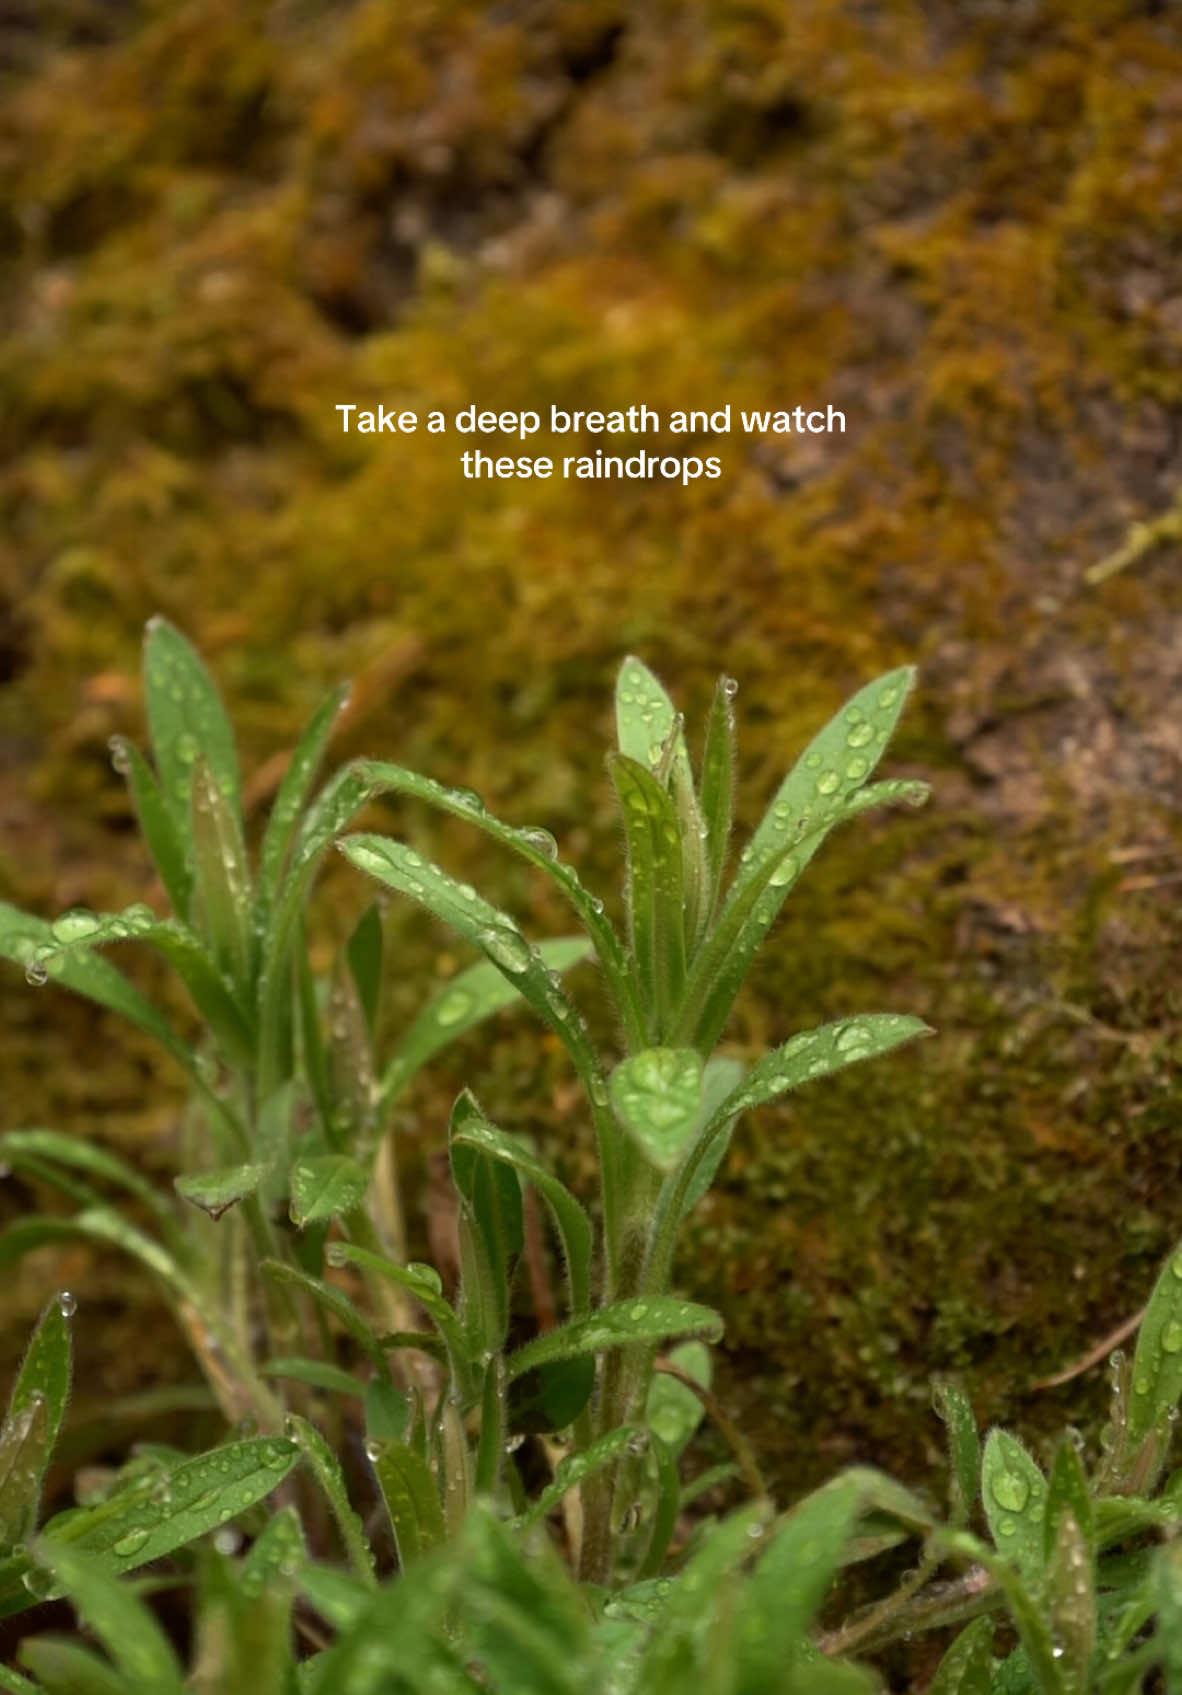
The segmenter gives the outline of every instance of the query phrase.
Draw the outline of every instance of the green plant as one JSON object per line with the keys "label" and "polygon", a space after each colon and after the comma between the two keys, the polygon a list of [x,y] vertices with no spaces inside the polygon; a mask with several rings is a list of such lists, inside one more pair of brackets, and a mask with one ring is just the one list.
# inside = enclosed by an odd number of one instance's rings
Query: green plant
{"label": "green plant", "polygon": [[251,1523],[251,1511],[282,1483],[301,1458],[298,1445],[286,1438],[260,1437],[230,1442],[211,1452],[191,1458],[166,1450],[146,1451],[117,1473],[101,1498],[54,1515],[35,1537],[43,1487],[67,1407],[72,1379],[71,1319],[74,1297],[64,1292],[49,1302],[38,1324],[13,1387],[0,1434],[0,1618],[21,1612],[54,1591],[45,1574],[56,1559],[95,1561],[110,1578],[171,1554],[237,1518]]}
{"label": "green plant", "polygon": [[[458,1311],[432,1290],[429,1306],[462,1414],[479,1406],[481,1431],[474,1454],[456,1436],[439,1462],[459,1502],[501,1479],[500,1435],[513,1425],[512,1388],[528,1375],[561,1412],[554,1424],[574,1426],[577,1454],[596,1457],[585,1475],[581,1570],[590,1581],[608,1581],[629,1547],[625,1531],[647,1491],[676,1491],[676,1477],[656,1450],[644,1465],[624,1453],[630,1430],[642,1431],[657,1346],[671,1338],[718,1337],[722,1322],[670,1293],[679,1228],[714,1179],[739,1113],[923,1034],[920,1020],[897,1014],[850,1017],[795,1036],[748,1067],[716,1047],[743,980],[793,886],[832,828],[882,802],[922,802],[925,786],[907,781],[869,783],[906,700],[913,673],[899,669],[861,690],[814,739],[779,788],[729,880],[734,760],[733,682],[719,682],[706,728],[699,780],[695,778],[681,719],[660,683],[636,658],[621,668],[616,695],[617,747],[608,764],[622,813],[626,851],[623,936],[543,831],[513,827],[490,815],[477,796],[457,793],[388,763],[363,762],[357,775],[371,790],[410,795],[464,817],[552,879],[591,938],[624,1052],[600,1053],[579,1007],[511,917],[397,840],[374,834],[348,836],[341,845],[350,861],[382,884],[415,900],[483,953],[563,1042],[585,1092],[597,1145],[600,1194],[598,1233],[577,1201],[511,1137],[491,1124],[471,1094],[460,1097],[451,1124],[451,1168],[459,1199],[463,1272]],[[567,1272],[568,1322],[508,1351],[511,1275],[521,1249],[520,1181],[534,1185],[555,1219]],[[366,1246],[343,1241],[329,1247],[336,1260],[406,1284],[407,1272],[375,1258]]]}
{"label": "green plant", "polygon": [[[72,1215],[27,1216],[0,1237],[0,1264],[48,1241],[76,1234],[131,1253],[157,1277],[227,1418],[277,1428],[283,1415],[283,1358],[315,1352],[315,1335],[287,1287],[257,1276],[263,1260],[319,1272],[328,1221],[346,1215],[354,1234],[401,1257],[404,1249],[390,1115],[415,1073],[441,1048],[517,997],[514,986],[484,961],[445,984],[387,1052],[378,1050],[379,1006],[386,961],[379,910],[366,910],[328,981],[314,980],[305,939],[305,912],[318,872],[335,838],[371,797],[371,786],[355,766],[340,772],[313,797],[313,786],[347,691],[335,690],[314,715],[289,762],[251,866],[234,735],[215,688],[194,648],[170,624],[157,618],[147,629],[143,681],[156,769],[127,741],[112,746],[172,913],[164,918],[142,902],[110,915],[77,908],[48,923],[0,902],[0,954],[21,963],[32,983],[55,982],[117,1013],[156,1039],[183,1070],[191,1087],[184,1169],[175,1180],[181,1202],[160,1193],[126,1162],[86,1140],[39,1128],[0,1136],[0,1152],[12,1170],[58,1188],[79,1205]],[[98,949],[136,941],[158,952],[178,974],[201,1020],[191,1042]],[[548,966],[564,970],[587,951],[578,939],[545,944]],[[384,1356],[371,1348],[378,1388],[389,1379]],[[382,1311],[397,1321],[405,1304],[388,1296]]]}
{"label": "green plant", "polygon": [[[1182,1530],[1182,1470],[1163,1477],[1182,1395],[1182,1244],[1161,1271],[1140,1328],[1132,1361],[1119,1351],[1110,1360],[1114,1394],[1099,1453],[1089,1469],[1078,1432],[1062,1436],[1046,1474],[1016,1436],[995,1428],[982,1446],[968,1401],[951,1383],[938,1385],[937,1404],[948,1431],[952,1472],[948,1520],[926,1528],[920,1560],[901,1588],[832,1632],[825,1646],[836,1654],[879,1649],[896,1639],[970,1620],[946,1652],[930,1695],[1121,1695],[1134,1691],[1178,1688],[1182,1664],[1182,1574],[1177,1537]],[[1018,1644],[995,1660],[998,1612],[1006,1614]]]}

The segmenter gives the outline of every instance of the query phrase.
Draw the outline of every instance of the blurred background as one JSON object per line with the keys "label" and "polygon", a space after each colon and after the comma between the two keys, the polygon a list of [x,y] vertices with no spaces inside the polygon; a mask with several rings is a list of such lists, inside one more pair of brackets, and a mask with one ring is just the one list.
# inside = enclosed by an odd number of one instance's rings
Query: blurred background
{"label": "blurred background", "polygon": [[[332,682],[358,680],[335,754],[376,753],[475,788],[513,822],[543,824],[607,894],[619,849],[604,768],[615,666],[634,649],[660,672],[696,720],[720,670],[740,679],[741,820],[747,827],[803,741],[859,683],[895,662],[918,660],[922,680],[888,773],[926,775],[936,790],[927,813],[871,820],[831,842],[790,905],[729,1034],[741,1050],[851,1010],[912,1010],[939,1027],[938,1040],[747,1122],[683,1257],[684,1288],[728,1314],[720,1383],[780,1489],[798,1490],[854,1456],[921,1479],[939,1463],[927,1387],[934,1370],[962,1371],[981,1415],[1037,1433],[1098,1414],[1103,1371],[1046,1394],[1031,1388],[1135,1311],[1182,1220],[1178,1086],[1182,865],[1182,579],[1175,503],[1182,469],[1182,15],[1168,0],[505,0],[0,0],[0,896],[40,912],[154,897],[107,738],[143,734],[138,649],[145,618],[163,611],[201,644],[238,723],[257,817],[299,724]],[[719,440],[723,478],[700,484],[462,482],[455,439],[341,436],[335,404],[624,407],[836,404],[846,435]],[[4,968],[0,1122],[62,1126],[126,1150],[170,1181],[180,1085],[134,1034]],[[11,1365],[48,1287],[78,1289],[83,1402],[193,1377],[166,1317],[123,1265],[81,1251],[29,1260],[0,1290],[0,1362]],[[421,1085],[401,1129],[424,1163],[462,1079],[502,1118],[578,1168],[586,1134],[562,1057],[522,1017],[504,1018]],[[546,891],[460,830],[408,808],[377,814],[545,932],[563,924]],[[424,976],[463,964],[426,923],[395,909],[394,1010],[418,1004]],[[325,888],[318,922],[327,946],[365,897],[343,866]],[[15,1217],[37,1197],[9,1178],[0,1214]]]}

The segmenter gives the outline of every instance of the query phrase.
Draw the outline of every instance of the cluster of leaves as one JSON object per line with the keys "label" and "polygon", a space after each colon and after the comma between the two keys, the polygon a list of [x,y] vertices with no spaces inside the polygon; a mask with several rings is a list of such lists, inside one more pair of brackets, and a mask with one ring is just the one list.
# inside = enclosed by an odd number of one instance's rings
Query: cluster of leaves
{"label": "cluster of leaves", "polygon": [[[34,1637],[8,1687],[46,1691],[182,1686],[180,1663],[144,1603],[116,1581],[129,1570],[176,1554],[196,1584],[198,1625],[190,1687],[222,1688],[235,1667],[263,1665],[275,1690],[675,1690],[697,1678],[720,1695],[875,1687],[846,1652],[977,1615],[937,1675],[944,1695],[1069,1695],[1138,1688],[1174,1655],[1177,1562],[1153,1541],[1179,1524],[1172,1481],[1155,1495],[1182,1386],[1182,1254],[1164,1272],[1118,1395],[1103,1459],[1091,1478],[1068,1442],[1046,1478],[1014,1437],[994,1431],[981,1455],[970,1408],[951,1386],[941,1392],[953,1450],[953,1504],[946,1522],[885,1476],[850,1471],[778,1520],[743,1438],[720,1416],[738,1462],[708,1481],[745,1481],[751,1505],[692,1527],[679,1459],[711,1397],[708,1350],[722,1319],[671,1290],[677,1234],[717,1172],[739,1113],[922,1034],[918,1019],[865,1014],[801,1033],[749,1065],[716,1050],[735,997],[790,890],[832,828],[881,802],[923,800],[922,784],[870,781],[906,698],[911,674],[896,671],[861,690],[804,750],[730,874],[734,684],[719,682],[696,770],[679,715],[652,672],[628,659],[617,684],[618,747],[609,764],[625,827],[622,929],[539,828],[502,823],[478,799],[385,761],[355,760],[311,794],[341,696],[324,703],[293,756],[253,864],[246,848],[235,740],[211,679],[184,637],[161,621],[149,629],[145,673],[155,768],[122,742],[116,749],[172,913],[70,911],[52,923],[0,910],[0,947],[38,984],[51,979],[121,1012],[160,1040],[192,1081],[192,1165],[176,1176],[176,1199],[94,1144],[38,1128],[0,1137],[12,1168],[65,1192],[79,1210],[24,1218],[0,1238],[0,1264],[71,1234],[125,1249],[154,1272],[236,1436],[196,1459],[164,1448],[140,1450],[99,1495],[35,1528],[41,1485],[69,1392],[68,1298],[49,1306],[19,1377],[0,1443],[0,1509],[8,1555],[0,1566],[0,1608],[68,1593],[110,1653]],[[459,1240],[458,1288],[406,1257],[389,1107],[421,1065],[456,1035],[517,1000],[557,1035],[582,1086],[598,1153],[599,1203],[585,1206],[522,1137],[497,1127],[467,1089],[451,1112],[448,1150]],[[358,870],[423,906],[484,958],[447,985],[380,1061],[377,1009],[386,962],[380,913],[367,910],[327,981],[310,966],[305,914],[318,869],[335,843]],[[511,916],[398,840],[348,830],[368,802],[405,795],[464,819],[551,879],[580,921],[583,937],[534,944]],[[918,1536],[921,1558],[902,1589],[818,1642],[808,1632],[836,1571]],[[517,1289],[531,1195],[550,1218],[565,1274],[566,1314],[524,1338]],[[203,1023],[192,1044],[97,950],[132,939],[148,943],[177,970]],[[621,1044],[606,1053],[559,973],[592,953]],[[1020,1646],[995,1663],[991,1614],[1007,1608]],[[283,1509],[268,1521],[259,1504],[282,1484]],[[971,1524],[978,1491],[989,1542]],[[297,1653],[292,1621],[318,1651]]]}

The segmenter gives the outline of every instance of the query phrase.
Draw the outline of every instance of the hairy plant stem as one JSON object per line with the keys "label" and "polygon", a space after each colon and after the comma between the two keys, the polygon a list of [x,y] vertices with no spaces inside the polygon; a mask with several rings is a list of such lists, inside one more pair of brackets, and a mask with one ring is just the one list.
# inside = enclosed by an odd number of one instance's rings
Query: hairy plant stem
{"label": "hairy plant stem", "polygon": [[[974,1566],[957,1579],[931,1586],[925,1593],[916,1594],[914,1580],[908,1580],[892,1595],[835,1630],[820,1636],[818,1646],[827,1656],[840,1658],[857,1650],[876,1648],[902,1637],[963,1622],[1003,1604],[1004,1598],[994,1579],[981,1566]],[[921,1580],[930,1575],[930,1566]]]}

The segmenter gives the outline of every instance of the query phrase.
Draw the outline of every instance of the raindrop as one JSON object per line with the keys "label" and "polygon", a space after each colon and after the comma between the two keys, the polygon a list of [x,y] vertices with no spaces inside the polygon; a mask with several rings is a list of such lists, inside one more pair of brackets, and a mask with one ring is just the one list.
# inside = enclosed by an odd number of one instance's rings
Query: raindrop
{"label": "raindrop", "polygon": [[1161,1343],[1162,1349],[1165,1353],[1174,1354],[1182,1350],[1182,1323],[1174,1320],[1167,1324],[1162,1334]]}
{"label": "raindrop", "polygon": [[478,940],[490,958],[504,969],[516,975],[525,971],[530,964],[531,950],[524,938],[517,932],[504,927],[490,928],[480,931]]}
{"label": "raindrop", "polygon": [[150,1532],[148,1528],[140,1526],[129,1530],[120,1538],[114,1542],[112,1551],[119,1557],[132,1557],[143,1548],[149,1540]]}
{"label": "raindrop", "polygon": [[822,795],[831,795],[838,789],[840,779],[834,770],[827,770],[817,779],[816,786],[818,793]]}
{"label": "raindrop", "polygon": [[241,1545],[242,1539],[238,1531],[231,1527],[218,1528],[213,1537],[213,1544],[218,1553],[226,1557],[230,1557],[236,1553]]}
{"label": "raindrop", "polygon": [[504,1444],[504,1452],[509,1455],[513,1454],[519,1450],[525,1441],[525,1435],[522,1433],[517,1433],[507,1438]]}
{"label": "raindrop", "polygon": [[39,948],[31,955],[26,964],[25,971],[26,981],[33,986],[43,986],[48,980],[49,975],[48,962],[50,955],[50,950]]}
{"label": "raindrop", "polygon": [[869,722],[863,721],[854,725],[847,734],[846,740],[849,747],[858,748],[866,746],[873,738],[873,728]]}
{"label": "raindrop", "polygon": [[769,886],[778,888],[783,887],[790,883],[797,874],[798,866],[796,858],[792,855],[787,855],[776,865],[769,877]]}
{"label": "raindrop", "polygon": [[519,838],[526,844],[544,855],[548,860],[555,861],[558,857],[558,847],[555,839],[551,833],[542,827],[531,826],[520,829]]}
{"label": "raindrop", "polygon": [[382,1452],[382,1444],[375,1440],[371,1439],[365,1442],[365,1450],[366,1456],[371,1463],[375,1463],[380,1459]]}
{"label": "raindrop", "polygon": [[727,699],[733,700],[738,693],[739,685],[736,679],[730,676],[726,676],[722,678],[721,684],[722,690]]}
{"label": "raindrop", "polygon": [[1020,1512],[1026,1505],[1030,1494],[1028,1482],[1019,1474],[1014,1472],[1002,1472],[992,1481],[992,1492],[999,1505],[1007,1511]]}
{"label": "raindrop", "polygon": [[108,743],[112,766],[116,773],[125,777],[131,774],[132,760],[129,745],[122,736],[112,736]]}
{"label": "raindrop", "polygon": [[57,1302],[60,1313],[65,1318],[70,1318],[74,1315],[77,1305],[76,1297],[70,1290],[62,1290],[58,1295]]}

